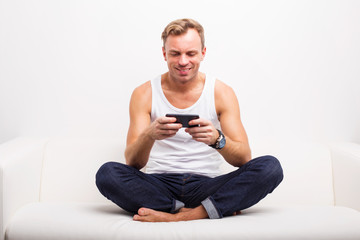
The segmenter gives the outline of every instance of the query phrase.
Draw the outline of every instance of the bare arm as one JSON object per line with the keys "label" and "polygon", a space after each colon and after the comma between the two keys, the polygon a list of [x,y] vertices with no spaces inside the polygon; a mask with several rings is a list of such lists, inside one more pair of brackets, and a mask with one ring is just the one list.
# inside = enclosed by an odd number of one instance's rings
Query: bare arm
{"label": "bare arm", "polygon": [[138,169],[142,168],[147,164],[151,150],[155,141],[170,137],[175,135],[177,131],[181,128],[181,124],[174,124],[177,118],[172,118],[162,117],[157,119],[151,123],[150,113],[151,115],[151,86],[150,82],[147,82],[135,89],[131,97],[129,110],[130,116],[130,124],[127,137],[127,144],[125,152],[126,163]]}
{"label": "bare arm", "polygon": [[[240,117],[240,111],[237,98],[233,90],[222,82],[217,80],[215,87],[215,103],[216,109],[221,125],[222,131],[226,138],[226,144],[224,148],[218,151],[224,158],[227,162],[234,166],[239,167],[251,160],[251,153],[246,132],[242,124]],[[186,129],[187,132],[191,134],[194,139],[209,145],[213,144],[220,135],[210,121],[202,119],[190,121],[190,124],[200,124],[200,128]]]}

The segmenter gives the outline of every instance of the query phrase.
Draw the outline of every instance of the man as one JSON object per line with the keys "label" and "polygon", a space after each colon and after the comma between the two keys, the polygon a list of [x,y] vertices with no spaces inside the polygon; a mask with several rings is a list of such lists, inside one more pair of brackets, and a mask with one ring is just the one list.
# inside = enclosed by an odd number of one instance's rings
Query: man
{"label": "man", "polygon": [[[136,88],[133,93],[130,102],[130,122],[125,153],[126,164],[112,162],[104,164],[99,170],[96,177],[97,186],[102,194],[127,211],[135,213],[133,220],[150,222],[165,221],[178,221],[208,218],[220,218],[226,216],[239,214],[241,210],[249,207],[255,204],[276,188],[283,178],[282,169],[278,160],[270,155],[251,160],[251,153],[246,133],[241,121],[238,101],[234,91],[224,83],[199,71],[200,64],[206,53],[203,27],[197,22],[190,19],[180,19],[170,23],[162,33],[164,58],[168,66],[168,72]],[[183,128],[175,117],[166,117],[167,113],[188,114],[198,114],[200,118],[191,120],[188,124],[196,127]],[[226,175],[220,175],[219,166],[223,159],[239,169]],[[146,173],[138,171],[146,166]]]}

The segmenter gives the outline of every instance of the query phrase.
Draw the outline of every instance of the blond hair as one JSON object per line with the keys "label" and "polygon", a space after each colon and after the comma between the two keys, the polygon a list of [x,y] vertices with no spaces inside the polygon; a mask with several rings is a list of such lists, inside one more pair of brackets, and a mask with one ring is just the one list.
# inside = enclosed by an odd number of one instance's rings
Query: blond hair
{"label": "blond hair", "polygon": [[202,48],[203,49],[204,49],[205,43],[204,30],[202,26],[196,21],[192,19],[183,18],[185,19],[180,19],[172,21],[172,22],[167,25],[162,33],[161,37],[163,41],[163,45],[165,48],[165,43],[169,35],[174,35],[176,36],[184,34],[189,30],[187,29],[195,29],[199,34],[201,40]]}

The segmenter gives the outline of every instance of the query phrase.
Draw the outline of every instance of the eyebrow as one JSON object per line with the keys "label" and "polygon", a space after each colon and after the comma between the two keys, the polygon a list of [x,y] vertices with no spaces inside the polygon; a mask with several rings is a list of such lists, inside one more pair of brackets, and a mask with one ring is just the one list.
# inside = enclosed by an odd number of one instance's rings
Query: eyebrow
{"label": "eyebrow", "polygon": [[[187,53],[197,53],[200,51],[193,49],[191,50],[185,52]],[[171,53],[178,53],[181,51],[176,50],[172,50],[174,49],[168,51]]]}

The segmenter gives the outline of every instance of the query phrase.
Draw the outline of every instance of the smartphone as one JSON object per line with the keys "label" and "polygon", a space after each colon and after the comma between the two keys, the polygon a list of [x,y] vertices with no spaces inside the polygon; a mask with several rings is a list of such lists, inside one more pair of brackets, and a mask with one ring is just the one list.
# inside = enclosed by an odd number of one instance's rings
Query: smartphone
{"label": "smartphone", "polygon": [[177,123],[181,123],[183,128],[184,126],[185,128],[190,127],[196,127],[200,125],[189,125],[189,121],[193,120],[194,119],[198,119],[199,117],[199,115],[193,114],[166,114],[166,117],[175,117],[177,119],[176,122]]}

